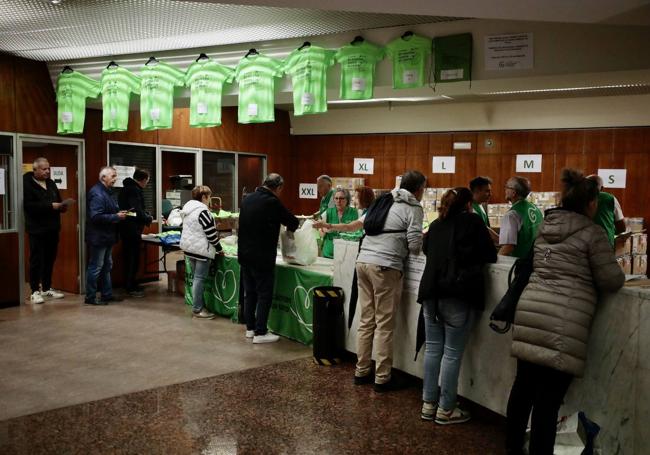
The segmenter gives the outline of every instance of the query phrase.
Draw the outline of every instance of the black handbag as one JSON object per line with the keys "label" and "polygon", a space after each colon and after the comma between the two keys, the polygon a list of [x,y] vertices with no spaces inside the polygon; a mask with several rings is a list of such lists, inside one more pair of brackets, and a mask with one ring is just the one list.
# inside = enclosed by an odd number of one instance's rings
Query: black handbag
{"label": "black handbag", "polygon": [[[511,268],[508,275],[508,289],[500,301],[491,314],[489,326],[495,331],[502,334],[507,333],[514,322],[515,314],[518,302],[524,290],[528,283],[533,270],[533,266],[534,248],[531,248],[529,254],[525,257],[517,259]],[[500,327],[496,322],[505,322],[504,326]]]}

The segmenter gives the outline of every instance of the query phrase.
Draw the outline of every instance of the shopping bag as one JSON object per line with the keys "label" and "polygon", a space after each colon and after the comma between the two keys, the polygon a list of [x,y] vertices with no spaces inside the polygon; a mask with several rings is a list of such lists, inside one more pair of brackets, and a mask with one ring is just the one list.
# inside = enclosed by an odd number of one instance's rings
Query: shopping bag
{"label": "shopping bag", "polygon": [[318,256],[318,248],[316,236],[318,235],[318,231],[313,228],[314,220],[306,220],[300,228],[294,233],[295,249],[294,257],[295,263],[302,265],[310,265],[314,263]]}

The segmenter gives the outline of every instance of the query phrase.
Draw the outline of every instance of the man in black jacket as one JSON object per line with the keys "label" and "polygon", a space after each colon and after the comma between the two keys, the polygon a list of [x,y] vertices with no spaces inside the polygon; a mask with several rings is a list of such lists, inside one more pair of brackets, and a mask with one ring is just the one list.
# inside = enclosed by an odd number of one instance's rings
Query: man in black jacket
{"label": "man in black jacket", "polygon": [[126,178],[123,182],[123,187],[118,197],[119,209],[126,210],[128,215],[123,222],[119,224],[120,234],[122,241],[122,251],[124,262],[124,271],[125,287],[129,295],[133,297],[145,297],[143,290],[136,282],[136,277],[139,266],[141,246],[141,236],[145,226],[149,226],[152,221],[152,217],[145,209],[143,190],[148,183],[150,176],[146,170],[136,169],[132,178]]}
{"label": "man in black jacket", "polygon": [[281,224],[286,226],[288,230],[294,232],[299,226],[299,221],[282,203],[279,198],[283,185],[283,178],[278,174],[272,173],[264,180],[263,185],[245,197],[241,205],[239,221],[238,258],[243,270],[242,275],[246,297],[244,307],[247,329],[245,338],[253,338],[253,343],[268,343],[278,341],[279,337],[268,332],[267,324],[273,292],[275,262],[280,228]]}
{"label": "man in black jacket", "polygon": [[39,157],[33,163],[33,171],[24,174],[23,179],[24,205],[26,228],[29,238],[30,251],[29,266],[31,293],[30,301],[41,305],[46,297],[58,299],[65,297],[62,293],[51,288],[51,283],[53,267],[57,255],[60,227],[60,214],[67,211],[67,204],[63,204],[58,188],[50,176],[50,166],[47,158]]}

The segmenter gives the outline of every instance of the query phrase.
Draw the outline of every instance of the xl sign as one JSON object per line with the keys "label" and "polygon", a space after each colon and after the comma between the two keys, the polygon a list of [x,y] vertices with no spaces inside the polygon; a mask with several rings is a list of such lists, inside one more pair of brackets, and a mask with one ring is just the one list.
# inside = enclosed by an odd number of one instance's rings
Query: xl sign
{"label": "xl sign", "polygon": [[374,158],[354,158],[354,165],[353,174],[374,174]]}
{"label": "xl sign", "polygon": [[317,184],[309,183],[301,183],[299,186],[299,198],[310,199],[318,199],[317,188]]}

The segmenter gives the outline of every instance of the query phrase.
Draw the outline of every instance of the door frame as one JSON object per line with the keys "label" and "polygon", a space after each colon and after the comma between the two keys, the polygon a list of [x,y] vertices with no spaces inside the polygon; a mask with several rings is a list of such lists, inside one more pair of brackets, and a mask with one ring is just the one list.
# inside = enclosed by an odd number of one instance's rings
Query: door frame
{"label": "door frame", "polygon": [[[19,175],[14,175],[11,187],[12,197],[10,201],[12,211],[15,217],[14,227],[10,229],[0,229],[0,233],[18,233],[20,238],[20,223],[22,223],[22,214],[18,202],[18,201],[22,199],[18,199],[18,185]],[[17,137],[16,133],[0,131],[0,136],[11,137],[13,156],[13,170],[15,174],[18,169],[16,164],[19,160],[19,152],[17,148]],[[22,149],[20,152],[20,157],[22,160]],[[22,297],[22,288],[21,290],[21,299]]]}
{"label": "door frame", "polygon": [[[85,229],[86,207],[85,172],[85,140],[80,138],[66,138],[55,136],[24,134],[17,133],[16,161],[17,201],[23,201],[23,182],[22,177],[23,142],[30,142],[77,146],[77,181],[79,216],[77,227],[78,241],[78,255],[79,267],[77,279],[79,283],[79,294],[85,294],[85,260],[86,256],[85,247]],[[24,250],[24,217],[20,216],[18,220],[19,246],[20,252],[19,256],[20,292],[21,298],[24,303],[24,284],[25,279],[24,266],[25,259]]]}

